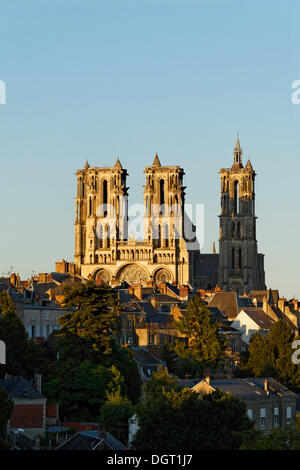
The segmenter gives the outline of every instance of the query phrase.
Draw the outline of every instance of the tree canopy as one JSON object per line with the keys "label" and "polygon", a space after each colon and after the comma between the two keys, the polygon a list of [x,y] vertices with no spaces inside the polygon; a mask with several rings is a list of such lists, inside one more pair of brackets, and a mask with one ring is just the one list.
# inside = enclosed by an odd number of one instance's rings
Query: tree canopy
{"label": "tree canopy", "polygon": [[112,289],[108,286],[99,286],[90,281],[89,282],[66,286],[64,290],[64,296],[63,307],[68,310],[59,320],[61,328],[59,333],[61,337],[75,337],[80,340],[82,345],[90,344],[95,351],[99,351],[104,354],[110,354],[112,350],[111,343],[118,330],[118,317],[119,311],[118,298]]}
{"label": "tree canopy", "polygon": [[293,364],[292,359],[293,350],[291,345],[295,339],[293,331],[287,323],[280,319],[276,322],[272,326],[265,337],[259,333],[254,333],[251,337],[248,350],[244,356],[237,374],[243,376],[247,375],[258,376],[271,376],[283,384],[296,391],[300,389],[300,370],[299,365]]}
{"label": "tree canopy", "polygon": [[35,344],[34,340],[29,338],[22,321],[17,314],[15,306],[10,297],[6,292],[0,292],[0,339],[6,343],[6,364],[0,367],[1,374],[2,378],[6,372],[12,375],[20,375],[30,379],[36,371],[40,371],[43,364],[44,358],[41,349]]}
{"label": "tree canopy", "polygon": [[0,388],[0,450],[6,450],[10,448],[7,438],[7,422],[11,417],[13,410],[13,401],[9,398],[7,393],[5,389]]}
{"label": "tree canopy", "polygon": [[52,361],[45,375],[43,390],[52,401],[59,401],[62,414],[70,419],[96,420],[99,415],[99,410],[107,399],[107,392],[115,392],[119,390],[123,397],[128,397],[134,404],[138,399],[141,392],[141,381],[136,364],[133,359],[132,351],[121,348],[116,341],[118,330],[118,299],[113,289],[107,286],[99,286],[91,282],[84,284],[77,284],[65,289],[64,307],[69,310],[60,319],[61,328],[48,340],[48,354]]}
{"label": "tree canopy", "polygon": [[206,304],[198,295],[188,302],[187,314],[182,316],[175,324],[176,329],[188,340],[179,339],[175,341],[174,345],[166,345],[163,357],[167,364],[169,370],[182,377],[186,374],[194,377],[202,375],[203,369],[207,367],[216,368],[222,366],[225,358],[225,351],[226,347],[224,339],[218,334],[219,322],[214,320],[209,309]]}
{"label": "tree canopy", "polygon": [[187,451],[220,449],[225,450],[232,450],[239,449],[243,441],[243,433],[252,429],[253,424],[246,415],[246,407],[243,402],[229,394],[223,395],[220,391],[201,398],[193,391],[186,389],[179,391],[173,390],[162,392],[160,397],[142,402],[137,408],[139,428],[134,438],[133,445],[137,450],[166,451]]}

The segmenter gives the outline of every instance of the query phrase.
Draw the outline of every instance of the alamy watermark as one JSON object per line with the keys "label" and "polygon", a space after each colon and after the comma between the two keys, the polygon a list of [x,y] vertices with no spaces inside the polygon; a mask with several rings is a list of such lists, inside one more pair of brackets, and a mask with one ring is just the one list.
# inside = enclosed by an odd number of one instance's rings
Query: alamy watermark
{"label": "alamy watermark", "polygon": [[297,105],[300,104],[300,80],[294,80],[292,83],[291,88],[295,90],[292,94],[291,96],[291,100],[293,104]]}
{"label": "alamy watermark", "polygon": [[6,104],[6,85],[4,81],[0,80],[0,104]]}
{"label": "alamy watermark", "polygon": [[5,341],[0,340],[0,365],[5,365],[6,363],[6,346],[4,342]]}
{"label": "alamy watermark", "polygon": [[[145,205],[136,203],[129,206],[128,210],[122,210],[122,205],[116,209],[115,205],[105,204],[100,204],[94,214],[98,217],[95,233],[96,237],[102,241],[110,239],[126,240],[133,232],[136,239],[146,241],[150,239],[156,240],[164,246],[166,241],[184,239],[188,245],[188,250],[198,250],[202,248],[204,244],[204,204],[185,204],[183,213],[181,205],[151,204],[151,208],[147,209],[145,214]],[[93,215],[92,205],[90,211],[89,216]],[[79,216],[79,209],[77,209],[77,221]],[[194,218],[195,223],[191,222]]]}
{"label": "alamy watermark", "polygon": [[300,347],[300,340],[294,340],[292,344],[292,349],[296,349],[296,351],[292,354],[292,360],[293,364],[298,365],[300,363],[300,359],[299,354],[300,356],[300,350],[299,345]]}

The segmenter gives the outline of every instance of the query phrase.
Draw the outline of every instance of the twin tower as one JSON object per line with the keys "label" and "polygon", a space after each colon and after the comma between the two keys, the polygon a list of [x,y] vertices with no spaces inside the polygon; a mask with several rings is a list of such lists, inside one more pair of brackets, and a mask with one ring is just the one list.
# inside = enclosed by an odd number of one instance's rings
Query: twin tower
{"label": "twin tower", "polygon": [[135,239],[133,234],[128,234],[128,188],[126,184],[127,170],[122,167],[119,158],[114,167],[90,167],[87,161],[83,169],[77,171],[77,185],[75,231],[75,258],[76,272],[86,278],[107,282],[112,285],[118,285],[124,281],[131,285],[137,283],[148,286],[162,282],[168,282],[177,286],[190,285],[196,288],[212,288],[217,284],[226,291],[234,290],[240,294],[254,290],[265,289],[263,255],[257,253],[254,180],[255,174],[250,162],[244,168],[242,162],[242,151],[238,138],[235,146],[233,167],[220,170],[221,181],[220,254],[202,254],[194,237],[193,225],[185,213],[185,188],[183,184],[184,170],[178,166],[162,166],[156,153],[152,166],[145,167],[144,203],[142,219],[144,227],[144,237],[142,241]]}

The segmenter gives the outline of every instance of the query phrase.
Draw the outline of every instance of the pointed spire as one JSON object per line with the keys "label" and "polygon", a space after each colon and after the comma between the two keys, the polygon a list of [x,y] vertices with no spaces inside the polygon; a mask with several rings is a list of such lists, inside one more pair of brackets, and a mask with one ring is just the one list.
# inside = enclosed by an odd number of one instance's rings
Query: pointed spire
{"label": "pointed spire", "polygon": [[251,163],[249,159],[248,160],[246,166],[247,169],[252,170],[253,168]]}
{"label": "pointed spire", "polygon": [[115,168],[122,169],[122,167],[121,163],[119,159],[119,158],[118,156],[116,163],[115,164]]}
{"label": "pointed spire", "polygon": [[242,149],[240,145],[239,136],[239,132],[237,135],[237,138],[233,154],[234,158],[234,164],[242,164]]}
{"label": "pointed spire", "polygon": [[89,168],[89,164],[87,159],[84,167],[84,169],[88,169]]}
{"label": "pointed spire", "polygon": [[160,167],[161,165],[159,158],[157,153],[156,152],[155,156],[152,166],[156,166]]}
{"label": "pointed spire", "polygon": [[213,241],[213,246],[212,253],[215,254],[216,254],[215,241]]}

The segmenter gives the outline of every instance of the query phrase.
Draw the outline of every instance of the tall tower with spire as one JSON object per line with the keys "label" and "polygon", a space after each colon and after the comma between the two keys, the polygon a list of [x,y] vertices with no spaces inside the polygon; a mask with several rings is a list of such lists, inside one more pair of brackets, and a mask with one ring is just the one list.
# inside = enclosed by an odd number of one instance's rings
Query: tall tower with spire
{"label": "tall tower with spire", "polygon": [[127,170],[123,168],[118,157],[114,166],[110,167],[90,167],[88,160],[84,167],[76,172],[77,178],[76,212],[75,221],[75,263],[78,274],[82,265],[93,265],[98,263],[98,248],[107,249],[112,257],[116,256],[116,249],[113,249],[117,240],[127,240],[127,226],[128,216],[127,212],[128,192],[126,185]]}
{"label": "tall tower with spire", "polygon": [[252,167],[250,159],[244,168],[242,160],[243,153],[240,143],[238,135],[233,154],[233,164],[231,168],[224,168],[220,170],[221,190],[220,196],[221,200],[220,226],[219,249],[219,270],[218,275],[220,287],[226,291],[235,291],[239,294],[247,293],[253,290],[265,290],[264,255],[257,253],[256,228],[255,201],[255,178],[256,174]]}

